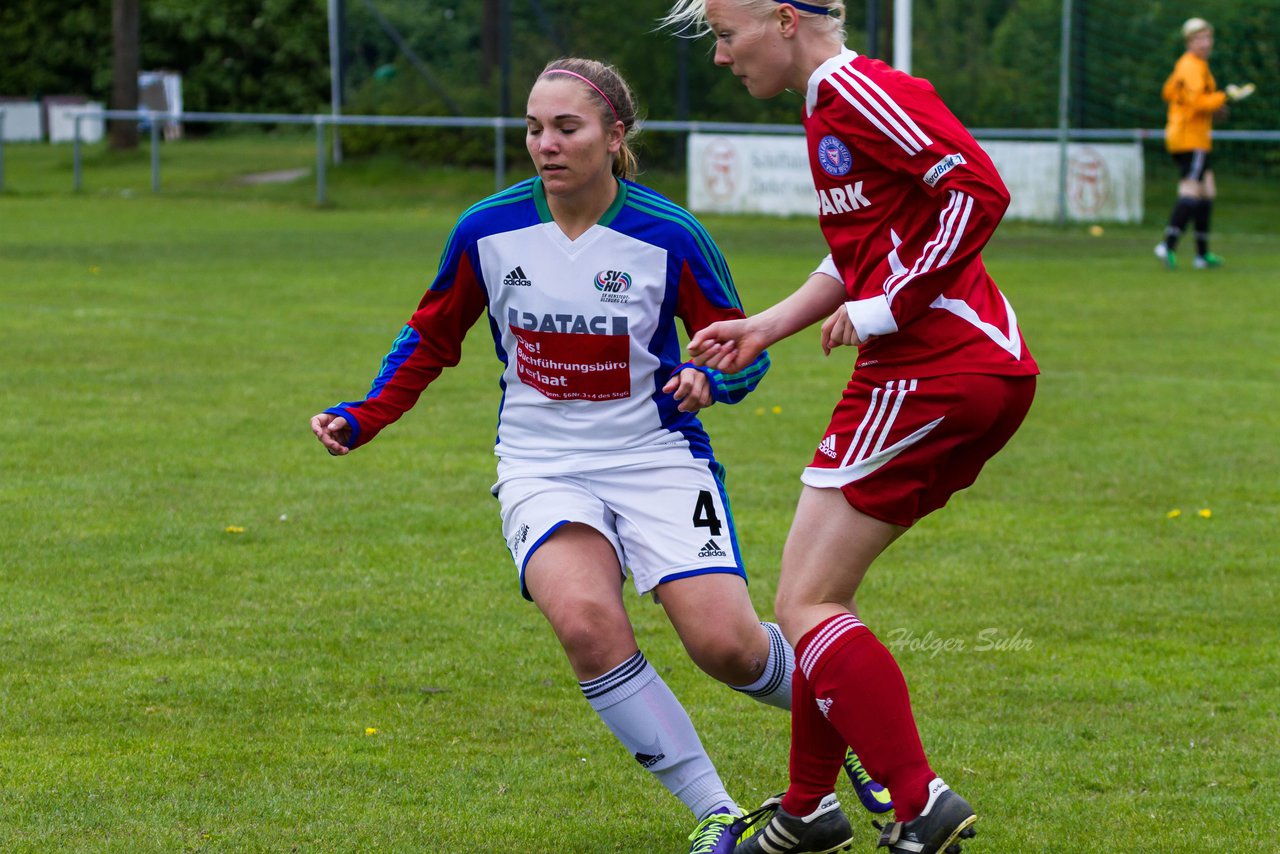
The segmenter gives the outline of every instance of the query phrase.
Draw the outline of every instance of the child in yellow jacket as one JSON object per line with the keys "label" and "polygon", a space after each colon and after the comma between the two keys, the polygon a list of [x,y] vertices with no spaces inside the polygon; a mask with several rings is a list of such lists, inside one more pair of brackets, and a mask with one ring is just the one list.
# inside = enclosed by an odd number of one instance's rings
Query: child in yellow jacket
{"label": "child in yellow jacket", "polygon": [[1202,18],[1191,18],[1182,25],[1182,32],[1187,48],[1162,88],[1162,97],[1169,105],[1165,136],[1166,146],[1179,166],[1178,198],[1166,229],[1164,240],[1155,247],[1155,255],[1170,269],[1176,268],[1175,250],[1188,222],[1194,220],[1197,251],[1193,267],[1200,269],[1221,266],[1221,259],[1209,251],[1208,242],[1211,211],[1216,189],[1210,160],[1212,123],[1215,117],[1226,117],[1226,102],[1243,100],[1255,91],[1253,83],[1242,86],[1228,85],[1225,90],[1219,90],[1207,62],[1213,46],[1213,27]]}

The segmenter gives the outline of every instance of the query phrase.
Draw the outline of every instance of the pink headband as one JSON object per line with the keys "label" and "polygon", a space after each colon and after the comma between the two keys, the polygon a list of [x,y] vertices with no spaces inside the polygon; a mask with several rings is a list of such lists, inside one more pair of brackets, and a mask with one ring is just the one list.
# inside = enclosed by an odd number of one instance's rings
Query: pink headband
{"label": "pink headband", "polygon": [[600,96],[610,108],[615,118],[615,121],[620,121],[617,111],[611,101],[599,87],[583,75],[577,73],[566,69],[552,69],[543,73],[543,76],[557,73],[570,75],[584,82],[600,95]]}

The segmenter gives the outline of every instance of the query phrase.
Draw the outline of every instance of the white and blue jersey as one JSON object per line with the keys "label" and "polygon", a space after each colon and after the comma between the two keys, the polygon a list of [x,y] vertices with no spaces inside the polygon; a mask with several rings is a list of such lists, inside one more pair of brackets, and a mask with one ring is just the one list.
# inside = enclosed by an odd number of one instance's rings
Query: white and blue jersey
{"label": "white and blue jersey", "polygon": [[[500,460],[498,479],[656,464],[697,458],[717,469],[706,434],[695,414],[682,412],[662,387],[685,362],[675,320],[679,317],[689,335],[714,321],[744,316],[725,259],[702,226],[685,210],[644,186],[620,180],[616,200],[596,225],[571,241],[552,220],[540,178],[532,178],[476,204],[462,215],[448,240],[434,281],[388,354],[366,398],[325,410],[347,419],[352,429],[351,448],[363,445],[408,410],[443,368],[457,364],[467,329],[486,311],[497,355],[502,363],[502,393],[495,451]],[[706,368],[716,402],[735,403],[755,387],[769,367],[768,354],[734,375]]]}

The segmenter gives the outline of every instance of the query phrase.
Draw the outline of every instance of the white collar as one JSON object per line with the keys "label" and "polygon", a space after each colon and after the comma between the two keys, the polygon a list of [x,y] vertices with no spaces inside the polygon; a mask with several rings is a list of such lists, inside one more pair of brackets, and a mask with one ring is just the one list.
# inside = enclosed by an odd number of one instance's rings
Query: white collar
{"label": "white collar", "polygon": [[806,94],[806,115],[811,115],[816,106],[819,84],[838,68],[843,66],[859,54],[845,46],[842,46],[840,53],[823,62],[811,75],[809,79]]}

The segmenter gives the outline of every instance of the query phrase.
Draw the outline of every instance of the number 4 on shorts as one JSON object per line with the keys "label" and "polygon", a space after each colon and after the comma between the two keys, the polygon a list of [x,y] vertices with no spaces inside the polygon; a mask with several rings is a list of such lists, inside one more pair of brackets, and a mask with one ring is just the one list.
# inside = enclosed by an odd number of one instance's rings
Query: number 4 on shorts
{"label": "number 4 on shorts", "polygon": [[712,535],[720,535],[722,528],[721,522],[716,513],[715,506],[712,495],[709,490],[701,490],[693,513],[693,526],[709,528]]}

